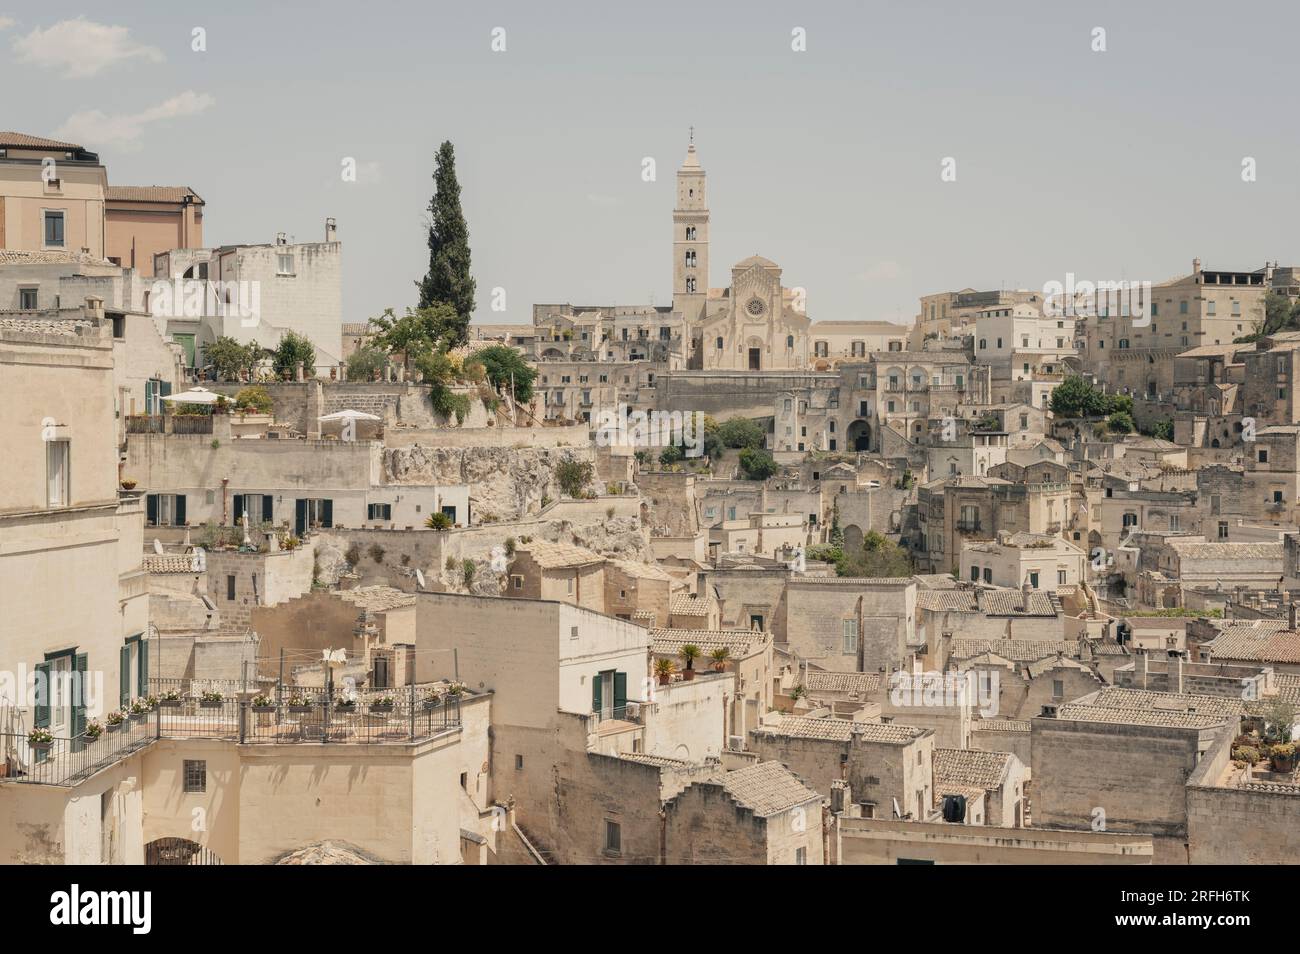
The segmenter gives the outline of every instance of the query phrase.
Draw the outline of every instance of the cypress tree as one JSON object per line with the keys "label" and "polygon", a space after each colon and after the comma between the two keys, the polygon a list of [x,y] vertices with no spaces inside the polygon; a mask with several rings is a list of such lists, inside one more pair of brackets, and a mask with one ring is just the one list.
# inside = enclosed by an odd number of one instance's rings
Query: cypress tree
{"label": "cypress tree", "polygon": [[468,327],[475,303],[475,282],[470,273],[470,251],[467,227],[460,204],[460,187],[456,176],[454,150],[450,141],[445,141],[438,150],[434,171],[435,193],[429,203],[430,223],[428,234],[430,257],[429,271],[422,281],[416,283],[419,290],[419,308],[428,308],[440,303],[450,304],[455,310],[458,319],[447,341],[452,347],[468,342]]}

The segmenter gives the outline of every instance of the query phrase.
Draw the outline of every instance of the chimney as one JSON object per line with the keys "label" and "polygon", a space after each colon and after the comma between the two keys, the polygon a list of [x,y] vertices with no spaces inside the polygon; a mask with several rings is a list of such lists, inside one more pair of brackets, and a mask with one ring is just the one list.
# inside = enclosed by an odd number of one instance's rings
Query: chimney
{"label": "chimney", "polygon": [[1198,275],[1202,272],[1201,261],[1198,257],[1193,259],[1193,274]]}
{"label": "chimney", "polygon": [[287,245],[286,233],[280,232],[276,234],[276,246],[282,246]]}
{"label": "chimney", "polygon": [[89,296],[85,298],[84,314],[87,319],[98,321],[103,321],[105,316],[104,309],[104,300],[96,296]]}
{"label": "chimney", "polygon": [[1033,588],[1030,583],[1026,581],[1021,588],[1022,603],[1021,608],[1024,610],[1028,610],[1030,603],[1030,594],[1033,592]]}
{"label": "chimney", "polygon": [[1288,627],[1290,631],[1295,631],[1297,627],[1297,604],[1291,601],[1288,605]]}
{"label": "chimney", "polygon": [[333,243],[338,241],[337,236],[337,231],[336,220],[332,217],[328,217],[325,223],[325,243]]}

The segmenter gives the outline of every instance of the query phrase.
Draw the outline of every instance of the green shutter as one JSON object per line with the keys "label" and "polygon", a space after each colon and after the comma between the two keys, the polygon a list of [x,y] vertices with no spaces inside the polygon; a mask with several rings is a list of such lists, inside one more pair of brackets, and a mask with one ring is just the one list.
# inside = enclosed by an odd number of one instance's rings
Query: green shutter
{"label": "green shutter", "polygon": [[84,745],[83,735],[86,729],[86,696],[88,661],[87,653],[75,654],[73,660],[73,687],[74,695],[72,709],[72,715],[71,734],[73,741],[72,747],[74,751],[80,751]]}
{"label": "green shutter", "polygon": [[614,677],[614,707],[617,713],[622,713],[626,706],[627,702],[627,674],[624,672],[615,672]]}
{"label": "green shutter", "polygon": [[50,682],[52,670],[52,665],[47,662],[36,664],[34,668],[36,675],[36,694],[34,712],[34,728],[48,728],[51,721],[50,694]]}
{"label": "green shutter", "polygon": [[138,672],[138,680],[140,695],[145,696],[149,695],[149,648],[147,640],[142,636],[139,641]]}
{"label": "green shutter", "polygon": [[146,498],[147,521],[151,525],[157,526],[158,512],[158,494],[148,494]]}
{"label": "green shutter", "polygon": [[333,523],[332,517],[333,509],[333,503],[332,499],[324,499],[321,503],[321,523],[323,528],[333,528]]}
{"label": "green shutter", "polygon": [[239,526],[245,510],[245,497],[241,494],[237,494],[233,496],[233,521],[232,525]]}
{"label": "green shutter", "polygon": [[174,525],[179,526],[183,526],[186,521],[186,495],[177,493],[175,505],[175,518]]}
{"label": "green shutter", "polygon": [[272,495],[263,495],[262,500],[262,521],[269,523],[273,522],[273,503],[274,499]]}
{"label": "green shutter", "polygon": [[597,674],[593,679],[592,711],[596,713],[600,713],[602,709],[602,692],[603,674]]}
{"label": "green shutter", "polygon": [[130,675],[130,645],[124,645],[120,650],[120,689],[119,694],[120,708],[125,710],[129,703]]}

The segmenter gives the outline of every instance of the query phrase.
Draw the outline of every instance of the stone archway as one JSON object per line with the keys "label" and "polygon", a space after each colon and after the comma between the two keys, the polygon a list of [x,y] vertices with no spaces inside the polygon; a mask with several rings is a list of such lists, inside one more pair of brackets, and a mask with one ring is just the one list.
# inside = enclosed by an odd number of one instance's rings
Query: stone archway
{"label": "stone archway", "polygon": [[870,451],[872,433],[870,424],[865,420],[859,419],[851,423],[847,432],[848,441],[854,451]]}
{"label": "stone archway", "polygon": [[864,534],[861,528],[856,525],[850,525],[844,528],[844,547],[846,551],[855,553],[863,548]]}

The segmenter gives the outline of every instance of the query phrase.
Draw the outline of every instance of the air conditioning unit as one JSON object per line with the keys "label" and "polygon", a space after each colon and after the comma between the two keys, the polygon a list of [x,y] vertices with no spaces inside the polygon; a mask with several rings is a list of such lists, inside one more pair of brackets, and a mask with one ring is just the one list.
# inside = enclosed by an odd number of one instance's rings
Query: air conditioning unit
{"label": "air conditioning unit", "polygon": [[737,751],[743,750],[744,746],[744,740],[743,736],[737,736],[733,735],[728,737],[728,750]]}

